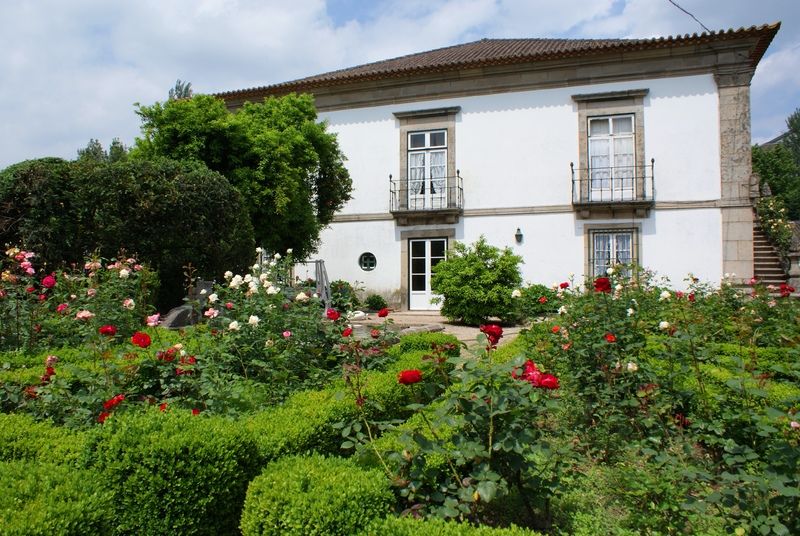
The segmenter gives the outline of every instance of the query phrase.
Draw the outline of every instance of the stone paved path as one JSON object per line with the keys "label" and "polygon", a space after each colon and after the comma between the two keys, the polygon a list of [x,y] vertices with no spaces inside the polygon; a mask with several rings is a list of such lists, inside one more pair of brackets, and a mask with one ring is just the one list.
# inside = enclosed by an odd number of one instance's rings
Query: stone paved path
{"label": "stone paved path", "polygon": [[[444,332],[455,336],[470,347],[476,344],[476,339],[480,328],[451,323],[435,311],[393,311],[390,316],[397,327],[411,327],[434,326],[441,327]],[[505,326],[504,331],[504,336],[501,343],[513,340],[524,326]],[[384,320],[370,313],[366,319],[352,322],[357,325],[363,325],[382,324]]]}

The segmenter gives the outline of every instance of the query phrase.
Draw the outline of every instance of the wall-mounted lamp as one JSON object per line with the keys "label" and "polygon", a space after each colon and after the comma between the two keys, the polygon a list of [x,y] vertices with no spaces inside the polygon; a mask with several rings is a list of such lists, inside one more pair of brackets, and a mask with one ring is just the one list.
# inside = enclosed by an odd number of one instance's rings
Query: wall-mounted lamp
{"label": "wall-mounted lamp", "polygon": [[523,240],[523,234],[520,228],[517,228],[514,236],[517,244],[521,244]]}

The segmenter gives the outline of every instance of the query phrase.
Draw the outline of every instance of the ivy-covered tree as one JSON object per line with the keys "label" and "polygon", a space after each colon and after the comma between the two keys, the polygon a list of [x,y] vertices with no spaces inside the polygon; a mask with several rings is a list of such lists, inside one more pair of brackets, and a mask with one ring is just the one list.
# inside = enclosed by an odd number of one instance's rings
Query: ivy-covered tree
{"label": "ivy-covered tree", "polygon": [[788,212],[788,217],[792,220],[800,220],[800,109],[797,109],[786,121],[788,131],[787,135],[781,143],[767,147],[754,146],[752,152],[753,168],[761,178],[762,183],[766,183],[769,187],[773,196],[784,202]]}
{"label": "ivy-covered tree", "polygon": [[328,132],[326,124],[318,121],[312,96],[291,94],[280,98],[269,98],[261,103],[248,103],[235,113],[229,112],[222,100],[208,95],[195,95],[190,98],[136,107],[142,121],[142,137],[137,139],[131,156],[138,158],[168,157],[174,159],[202,162],[211,169],[223,174],[242,193],[248,208],[257,243],[275,252],[293,248],[298,258],[306,257],[316,249],[321,231],[350,197],[352,182],[343,162],[344,158],[334,134]]}

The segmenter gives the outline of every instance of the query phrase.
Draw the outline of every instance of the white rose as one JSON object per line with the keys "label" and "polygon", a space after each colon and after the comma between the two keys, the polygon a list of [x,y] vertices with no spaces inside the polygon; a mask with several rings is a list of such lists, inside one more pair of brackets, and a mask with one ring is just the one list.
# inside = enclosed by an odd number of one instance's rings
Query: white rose
{"label": "white rose", "polygon": [[200,294],[201,295],[205,295],[207,294],[207,290],[205,289],[201,289]]}
{"label": "white rose", "polygon": [[620,291],[622,291],[624,287],[623,286],[622,284],[618,284],[615,286],[615,290],[619,292]]}
{"label": "white rose", "polygon": [[512,298],[520,298],[522,295],[521,291],[518,289],[514,289],[511,294]]}
{"label": "white rose", "polygon": [[260,265],[261,264],[257,263],[252,266],[252,270],[255,270],[253,271],[260,269]]}
{"label": "white rose", "polygon": [[266,282],[268,279],[268,274],[264,273],[263,273],[259,275],[259,281],[262,283]]}
{"label": "white rose", "polygon": [[632,362],[628,362],[626,367],[628,372],[635,372],[638,370],[638,366],[636,363]]}
{"label": "white rose", "polygon": [[263,252],[263,248],[261,247],[257,247],[256,249],[256,253],[261,254]]}
{"label": "white rose", "polygon": [[119,273],[119,277],[124,279],[128,278],[130,274],[130,270],[124,268],[122,269],[121,269]]}
{"label": "white rose", "polygon": [[299,292],[295,298],[295,301],[302,302],[308,301],[309,297],[303,292]]}
{"label": "white rose", "polygon": [[287,255],[291,255],[293,253],[293,249],[292,248],[288,248],[286,251]]}
{"label": "white rose", "polygon": [[230,271],[226,271],[224,274],[224,278],[227,280],[233,277],[233,273]]}
{"label": "white rose", "polygon": [[271,286],[266,290],[267,294],[272,295],[274,295],[278,293],[280,289],[276,287],[272,286]]}
{"label": "white rose", "polygon": [[218,301],[218,295],[215,293],[213,293],[209,295],[207,299],[209,303],[214,303]]}
{"label": "white rose", "polygon": [[252,326],[257,326],[260,321],[259,317],[255,315],[251,315],[248,320],[248,324]]}
{"label": "white rose", "polygon": [[558,313],[561,314],[565,314],[567,313],[567,309],[565,305],[564,307],[563,305],[558,309]]}
{"label": "white rose", "polygon": [[252,281],[253,279],[252,275],[250,274],[246,274],[243,279],[243,281],[248,283]]}
{"label": "white rose", "polygon": [[606,271],[606,274],[609,275],[613,275],[614,273],[614,269],[613,267],[609,267]]}
{"label": "white rose", "polygon": [[240,329],[240,325],[237,320],[236,322],[235,320],[231,322],[230,322],[228,326],[228,329],[232,331],[237,331]]}
{"label": "white rose", "polygon": [[665,290],[661,292],[659,299],[661,301],[669,300],[671,297],[671,293]]}
{"label": "white rose", "polygon": [[628,308],[627,311],[627,316],[633,316],[635,314],[635,310],[632,308]]}
{"label": "white rose", "polygon": [[671,326],[671,324],[667,321],[661,321],[658,326],[660,330],[669,330]]}
{"label": "white rose", "polygon": [[281,259],[281,255],[279,253],[275,253],[274,255],[274,259],[277,260]]}
{"label": "white rose", "polygon": [[231,280],[229,284],[230,288],[238,289],[241,284],[242,284],[243,280],[241,276],[237,274]]}

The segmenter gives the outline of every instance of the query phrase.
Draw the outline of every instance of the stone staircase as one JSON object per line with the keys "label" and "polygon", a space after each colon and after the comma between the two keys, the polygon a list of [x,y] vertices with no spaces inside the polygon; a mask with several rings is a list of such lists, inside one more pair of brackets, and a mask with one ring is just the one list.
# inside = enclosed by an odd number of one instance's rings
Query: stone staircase
{"label": "stone staircase", "polygon": [[777,286],[787,282],[788,276],[784,270],[779,255],[765,234],[756,220],[754,224],[753,237],[754,241],[753,245],[754,249],[754,276],[760,282],[766,285],[773,285]]}

